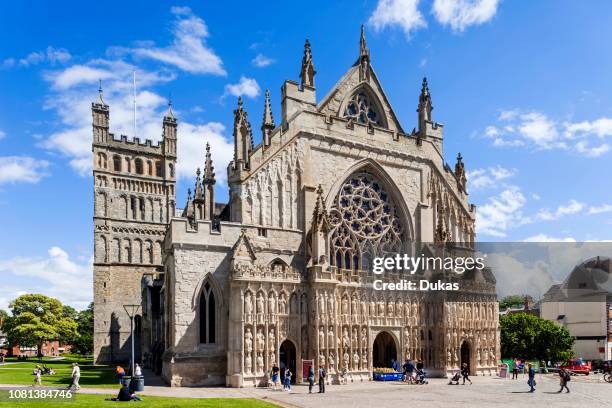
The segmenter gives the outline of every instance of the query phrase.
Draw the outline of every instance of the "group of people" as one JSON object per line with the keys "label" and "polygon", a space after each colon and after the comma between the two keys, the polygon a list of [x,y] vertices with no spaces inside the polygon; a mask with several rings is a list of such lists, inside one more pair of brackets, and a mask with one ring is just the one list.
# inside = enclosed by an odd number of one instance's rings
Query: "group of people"
{"label": "group of people", "polygon": [[[402,376],[402,380],[405,382],[419,384],[427,384],[425,371],[424,370],[424,365],[421,360],[417,360],[416,366],[411,359],[407,359],[401,368]],[[396,372],[400,372],[400,362],[394,359],[392,361],[392,367]]]}
{"label": "group of people", "polygon": [[[318,381],[319,393],[325,393],[325,381],[327,373],[323,366],[318,369]],[[311,366],[309,369],[308,375],[309,389],[309,393],[311,393],[314,386],[315,379],[315,375],[314,368]]]}
{"label": "group of people", "polygon": [[[37,364],[34,369],[33,374],[35,376],[33,386],[35,387],[42,386],[42,375],[54,375],[55,371],[43,364],[42,366]],[[78,390],[81,388],[79,384],[80,376],[80,368],[77,362],[72,363],[71,382],[67,388],[73,390]]]}
{"label": "group of people", "polygon": [[[571,372],[563,368],[560,368],[558,373],[560,381],[561,388],[556,392],[561,393],[565,389],[568,394],[570,391],[567,385],[571,378]],[[530,392],[534,392],[536,384],[535,376],[536,372],[532,363],[528,363],[528,384],[530,387]]]}
{"label": "group of people", "polygon": [[[279,379],[282,380],[283,391],[291,391],[291,381],[293,373],[291,371],[288,367],[282,368],[284,369],[279,368],[275,363],[272,368],[271,375],[272,389],[276,390],[279,383]],[[282,374],[282,379],[280,378]]]}

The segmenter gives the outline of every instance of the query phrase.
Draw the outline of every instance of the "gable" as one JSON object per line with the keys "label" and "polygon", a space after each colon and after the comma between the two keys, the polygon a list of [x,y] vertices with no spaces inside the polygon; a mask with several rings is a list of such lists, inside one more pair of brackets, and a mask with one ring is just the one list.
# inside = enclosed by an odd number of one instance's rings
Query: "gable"
{"label": "gable", "polygon": [[378,126],[387,128],[393,131],[404,133],[404,132],[371,65],[367,67],[369,75],[368,74],[364,80],[360,80],[360,66],[356,63],[343,76],[317,106],[317,110],[327,116],[345,117],[347,107],[355,95],[362,92],[369,98],[370,105],[380,117]]}

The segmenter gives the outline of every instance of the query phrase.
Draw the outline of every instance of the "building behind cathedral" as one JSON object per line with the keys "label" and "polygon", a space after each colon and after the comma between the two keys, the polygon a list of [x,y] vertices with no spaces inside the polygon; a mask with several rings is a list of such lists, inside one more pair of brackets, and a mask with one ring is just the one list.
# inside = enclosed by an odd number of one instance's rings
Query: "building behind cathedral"
{"label": "building behind cathedral", "polygon": [[326,366],[330,382],[337,382],[344,368],[348,382],[369,380],[375,367],[388,367],[392,359],[422,359],[430,375],[445,375],[466,361],[473,373],[493,373],[499,359],[499,332],[495,280],[489,269],[458,275],[425,270],[412,278],[399,272],[385,273],[384,280],[424,279],[460,282],[460,292],[374,291],[373,258],[399,253],[439,255],[443,250],[470,253],[474,245],[475,207],[468,203],[467,182],[462,156],[458,155],[454,170],[445,163],[443,126],[432,119],[432,102],[427,81],[423,80],[418,102],[416,127],[407,133],[400,124],[371,65],[370,54],[362,28],[357,60],[324,98],[317,99],[314,59],[310,44],[306,41],[299,82],[289,80],[282,83],[280,123],[275,123],[268,91],[265,98],[260,144],[254,145],[251,123],[240,99],[234,114],[234,160],[228,165],[229,204],[215,203],[214,147],[208,146],[183,210],[175,214],[176,120],[170,107],[162,123],[163,140],[156,146],[138,141],[116,140],[109,132],[109,109],[102,98],[92,105],[94,134],[95,355],[98,362],[128,360],[130,324],[122,305],[139,303],[142,307],[136,319],[137,360],[151,366],[173,386],[224,385],[237,387],[263,384],[273,365],[289,366],[301,382],[301,360],[313,360],[315,368]]}

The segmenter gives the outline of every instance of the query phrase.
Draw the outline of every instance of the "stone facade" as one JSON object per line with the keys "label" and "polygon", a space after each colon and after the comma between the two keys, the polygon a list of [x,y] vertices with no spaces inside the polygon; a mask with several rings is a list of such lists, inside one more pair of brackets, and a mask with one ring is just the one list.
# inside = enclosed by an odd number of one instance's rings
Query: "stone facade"
{"label": "stone facade", "polygon": [[[127,265],[100,256],[97,244],[95,274],[97,355],[110,338],[107,319],[126,301],[135,301],[139,289],[150,337],[141,336],[142,347],[157,356],[156,368],[172,386],[224,385],[238,387],[264,384],[273,365],[290,366],[297,381],[302,381],[301,360],[313,360],[315,369],[325,365],[331,382],[369,380],[375,367],[389,366],[391,358],[423,360],[429,375],[445,375],[465,361],[473,373],[493,373],[499,359],[499,330],[494,276],[489,269],[459,275],[426,270],[412,277],[395,271],[384,275],[387,281],[429,279],[460,283],[460,292],[378,291],[373,289],[372,259],[390,254],[426,252],[431,255],[473,252],[475,208],[469,204],[463,158],[458,155],[454,170],[444,162],[443,126],[432,119],[432,103],[427,80],[423,81],[418,102],[418,125],[410,132],[404,132],[371,65],[370,54],[362,29],[357,61],[322,100],[317,101],[314,60],[310,42],[306,41],[299,82],[283,82],[280,124],[275,124],[269,95],[267,91],[261,128],[262,142],[255,147],[250,121],[240,98],[234,114],[234,159],[228,166],[229,204],[215,204],[213,154],[208,145],[202,172],[198,169],[183,212],[166,222],[152,223],[163,242],[163,272],[154,261],[148,265]],[[115,225],[125,227],[134,223],[121,212],[113,218],[96,215],[96,236],[107,234],[106,243],[115,238],[107,228]],[[94,138],[94,160],[98,151],[111,155],[115,146],[131,153],[125,141],[97,145]],[[104,176],[107,194],[121,195],[124,189],[108,186],[113,175],[97,166],[94,179]],[[165,203],[172,207],[174,178],[161,182],[168,191]],[[121,274],[121,286],[108,287]],[[151,149],[135,143],[136,151]]]}
{"label": "stone facade", "polygon": [[[138,138],[128,141],[126,135],[117,140],[109,130],[110,107],[105,103],[101,88],[98,100],[92,104],[93,128],[94,229],[94,353],[96,362],[127,361],[130,357],[129,339],[130,333],[130,320],[122,305],[142,303],[143,276],[156,277],[162,270],[162,245],[169,220],[175,213],[176,122],[170,107],[163,121],[163,141],[155,146],[149,139],[143,145]],[[142,308],[135,319],[138,346],[136,355],[140,356],[145,351],[141,347],[149,348],[156,336],[152,333],[153,327],[143,327]]]}
{"label": "stone facade", "polygon": [[[374,366],[388,366],[391,358],[423,360],[430,375],[444,375],[466,361],[473,373],[493,373],[499,358],[499,335],[495,280],[490,270],[454,276],[425,271],[424,277],[460,283],[461,291],[445,293],[374,291],[371,257],[406,251],[429,242],[470,252],[474,242],[475,208],[467,202],[465,168],[460,154],[453,171],[443,160],[443,126],[432,120],[431,94],[424,79],[418,106],[418,127],[405,134],[371,66],[370,54],[362,31],[359,58],[327,96],[317,103],[311,43],[306,43],[299,84],[288,80],[282,85],[281,124],[275,127],[268,92],[265,98],[261,144],[254,146],[251,124],[240,100],[234,114],[235,157],[228,167],[230,202],[220,213],[203,215],[196,208],[213,202],[202,191],[206,187],[197,173],[194,197],[190,192],[184,216],[172,219],[164,241],[166,334],[162,376],[173,386],[225,384],[236,387],[265,384],[273,364],[289,365],[301,382],[301,359],[329,369],[329,381],[341,381],[340,374],[346,368],[346,381],[370,380]],[[392,272],[387,279],[396,281],[406,276]],[[205,167],[212,167],[208,153]]]}

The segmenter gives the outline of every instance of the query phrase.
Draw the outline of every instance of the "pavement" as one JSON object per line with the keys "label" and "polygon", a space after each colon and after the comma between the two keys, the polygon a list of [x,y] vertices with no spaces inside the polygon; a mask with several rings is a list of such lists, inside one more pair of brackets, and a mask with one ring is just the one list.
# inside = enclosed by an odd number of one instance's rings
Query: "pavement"
{"label": "pavement", "polygon": [[[398,406],[398,404],[423,407],[467,407],[472,408],[544,406],[553,406],[557,408],[578,408],[586,405],[590,408],[612,407],[612,383],[605,383],[601,375],[579,376],[572,377],[569,386],[571,393],[557,393],[559,386],[558,376],[553,375],[538,375],[536,392],[530,394],[526,377],[513,380],[494,377],[472,377],[473,385],[448,385],[448,379],[429,379],[428,385],[414,385],[397,382],[388,382],[384,383],[371,381],[341,385],[327,385],[325,394],[318,394],[316,385],[314,394],[309,394],[307,385],[294,385],[291,392],[259,388],[191,387],[174,388],[161,385],[147,385],[141,395],[189,398],[257,398],[285,407],[366,407]],[[80,393],[112,395],[118,390],[99,388],[81,388]]]}

